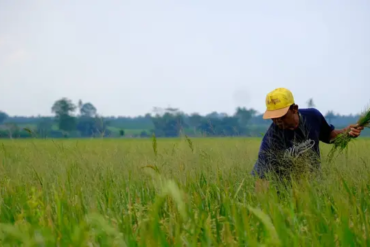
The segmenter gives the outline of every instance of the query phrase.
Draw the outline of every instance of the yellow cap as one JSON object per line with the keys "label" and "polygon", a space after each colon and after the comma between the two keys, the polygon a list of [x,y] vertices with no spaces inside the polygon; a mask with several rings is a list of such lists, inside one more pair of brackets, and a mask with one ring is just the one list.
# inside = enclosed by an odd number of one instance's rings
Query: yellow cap
{"label": "yellow cap", "polygon": [[263,119],[265,119],[278,118],[283,116],[288,112],[289,108],[293,103],[294,105],[294,99],[293,95],[290,90],[289,90],[285,88],[278,88],[274,90],[267,94],[266,99],[266,105],[267,109],[263,115]]}

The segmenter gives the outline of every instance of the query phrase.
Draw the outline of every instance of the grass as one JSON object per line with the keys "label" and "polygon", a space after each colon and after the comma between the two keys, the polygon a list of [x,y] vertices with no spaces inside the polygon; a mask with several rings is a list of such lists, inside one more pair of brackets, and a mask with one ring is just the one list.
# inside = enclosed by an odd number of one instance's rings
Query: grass
{"label": "grass", "polygon": [[[7,246],[370,246],[370,223],[369,214],[370,200],[369,139],[359,139],[349,147],[348,156],[342,154],[332,163],[322,163],[322,175],[312,179],[294,182],[291,187],[281,188],[279,196],[274,185],[266,191],[256,194],[254,187],[255,180],[249,175],[257,155],[261,139],[228,138],[190,139],[131,140],[8,140],[2,141],[0,148],[0,246]],[[322,144],[322,155],[326,156],[331,147]]]}

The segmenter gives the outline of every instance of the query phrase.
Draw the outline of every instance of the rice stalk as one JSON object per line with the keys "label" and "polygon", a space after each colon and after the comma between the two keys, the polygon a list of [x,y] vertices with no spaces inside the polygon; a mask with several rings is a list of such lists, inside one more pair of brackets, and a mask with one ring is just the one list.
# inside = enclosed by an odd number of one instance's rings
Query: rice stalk
{"label": "rice stalk", "polygon": [[[354,138],[349,134],[350,130],[350,128],[343,133],[338,135],[332,142],[333,145],[331,149],[328,154],[328,160],[330,163],[333,159],[336,153],[340,153],[347,149],[350,142]],[[365,110],[363,114],[361,114],[357,122],[358,127],[365,127],[370,128],[370,107],[366,110]]]}

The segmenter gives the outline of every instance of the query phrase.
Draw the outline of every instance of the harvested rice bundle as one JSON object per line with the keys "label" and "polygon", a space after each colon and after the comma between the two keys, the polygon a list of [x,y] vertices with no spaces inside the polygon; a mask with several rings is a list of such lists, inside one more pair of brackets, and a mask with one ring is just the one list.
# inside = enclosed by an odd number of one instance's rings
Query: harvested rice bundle
{"label": "harvested rice bundle", "polygon": [[[349,143],[353,138],[349,133],[350,129],[344,133],[340,134],[336,137],[332,143],[333,145],[328,155],[328,159],[330,163],[333,159],[336,152],[341,152],[347,148]],[[366,127],[370,128],[370,106],[360,117],[357,122],[358,126],[361,127]]]}

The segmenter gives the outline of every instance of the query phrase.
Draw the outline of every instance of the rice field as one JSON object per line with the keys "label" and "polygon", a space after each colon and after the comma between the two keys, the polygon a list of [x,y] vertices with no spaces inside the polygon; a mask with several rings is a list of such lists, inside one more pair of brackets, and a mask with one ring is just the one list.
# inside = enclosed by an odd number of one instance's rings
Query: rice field
{"label": "rice field", "polygon": [[[358,139],[350,143],[348,152],[340,155],[330,164],[323,159],[322,171],[317,177],[303,178],[287,187],[270,186],[266,191],[255,192],[255,179],[249,175],[256,159],[261,139],[241,138],[215,138],[193,139],[180,138],[176,139],[155,139],[126,140],[109,139],[75,140],[2,140],[0,150],[0,246],[7,246],[370,246],[370,220],[369,216],[370,198],[370,139]],[[323,158],[327,155],[330,145],[321,144]]]}

